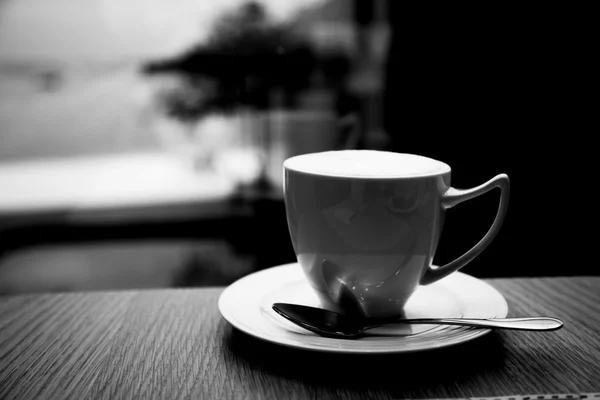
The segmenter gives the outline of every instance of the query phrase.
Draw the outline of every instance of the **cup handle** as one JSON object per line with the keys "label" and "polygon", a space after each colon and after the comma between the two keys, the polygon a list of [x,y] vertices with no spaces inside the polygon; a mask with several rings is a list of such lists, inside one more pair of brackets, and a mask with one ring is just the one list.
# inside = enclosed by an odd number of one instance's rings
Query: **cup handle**
{"label": "cup handle", "polygon": [[471,189],[461,190],[450,187],[442,196],[442,208],[448,209],[462,202],[479,196],[495,188],[501,188],[500,200],[496,216],[490,228],[483,238],[473,247],[461,256],[446,265],[435,268],[429,266],[421,280],[421,285],[427,285],[437,281],[462,268],[480,254],[491,242],[498,233],[505,218],[508,206],[508,201],[510,189],[509,177],[505,174],[500,174],[481,185]]}

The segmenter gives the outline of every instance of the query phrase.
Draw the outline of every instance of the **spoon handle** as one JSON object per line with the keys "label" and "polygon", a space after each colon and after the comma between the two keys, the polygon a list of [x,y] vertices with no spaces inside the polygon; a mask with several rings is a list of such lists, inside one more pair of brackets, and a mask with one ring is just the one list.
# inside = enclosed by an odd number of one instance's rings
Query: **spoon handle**
{"label": "spoon handle", "polygon": [[411,319],[400,320],[401,323],[416,324],[432,324],[455,325],[481,327],[520,330],[543,331],[550,331],[560,329],[564,324],[558,319],[550,317],[526,317],[524,318],[496,318],[488,319],[466,318],[433,318]]}

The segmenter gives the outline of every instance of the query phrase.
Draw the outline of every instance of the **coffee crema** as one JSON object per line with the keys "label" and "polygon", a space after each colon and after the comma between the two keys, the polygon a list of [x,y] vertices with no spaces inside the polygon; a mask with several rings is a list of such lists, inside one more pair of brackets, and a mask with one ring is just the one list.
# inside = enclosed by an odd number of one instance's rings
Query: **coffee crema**
{"label": "coffee crema", "polygon": [[344,177],[369,178],[386,178],[413,177],[435,175],[450,172],[450,166],[442,162],[426,157],[417,155],[374,150],[340,150],[306,154],[289,158],[284,163],[284,167],[288,169],[311,174]]}

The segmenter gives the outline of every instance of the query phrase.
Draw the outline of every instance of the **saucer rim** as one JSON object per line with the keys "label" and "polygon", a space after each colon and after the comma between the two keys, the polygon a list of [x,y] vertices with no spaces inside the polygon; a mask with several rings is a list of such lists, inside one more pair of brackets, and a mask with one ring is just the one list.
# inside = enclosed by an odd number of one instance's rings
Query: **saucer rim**
{"label": "saucer rim", "polygon": [[[229,285],[221,292],[218,301],[218,308],[222,318],[234,328],[259,340],[277,345],[300,350],[325,353],[350,354],[364,354],[383,355],[388,354],[411,353],[447,348],[468,342],[481,337],[491,332],[494,329],[485,329],[465,327],[466,331],[473,333],[469,336],[456,338],[452,341],[448,342],[447,341],[420,348],[392,348],[370,349],[359,349],[332,347],[324,347],[311,344],[302,344],[301,340],[296,343],[280,340],[274,335],[264,334],[240,322],[225,306],[226,298],[249,278],[254,277],[258,274],[267,274],[276,269],[295,268],[301,268],[297,262],[282,264],[256,271],[240,278]],[[456,271],[451,275],[458,275],[467,280],[471,279],[484,286],[489,290],[496,293],[499,301],[503,303],[498,305],[502,310],[496,318],[505,318],[508,314],[508,304],[504,295],[493,286],[485,281],[460,271]],[[334,340],[345,340],[343,339],[331,339]]]}

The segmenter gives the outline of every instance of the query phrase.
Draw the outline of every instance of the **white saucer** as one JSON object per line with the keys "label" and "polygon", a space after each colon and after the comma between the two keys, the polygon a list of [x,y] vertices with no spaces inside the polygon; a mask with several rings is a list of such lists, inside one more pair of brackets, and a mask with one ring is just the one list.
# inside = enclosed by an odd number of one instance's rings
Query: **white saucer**
{"label": "white saucer", "polygon": [[[321,337],[290,322],[275,313],[270,306],[277,301],[319,306],[319,301],[306,280],[299,265],[294,263],[262,270],[243,277],[226,288],[219,298],[218,307],[223,317],[236,328],[254,337],[274,343],[301,349],[341,353],[397,353],[418,351],[444,347],[468,341],[488,333],[490,329],[478,329],[466,327],[434,325],[400,325],[369,331],[375,335],[352,340]],[[485,282],[459,271],[433,284],[419,287],[407,304],[405,309],[407,318],[426,317],[473,317],[478,318],[507,317],[508,307],[502,294]]]}

